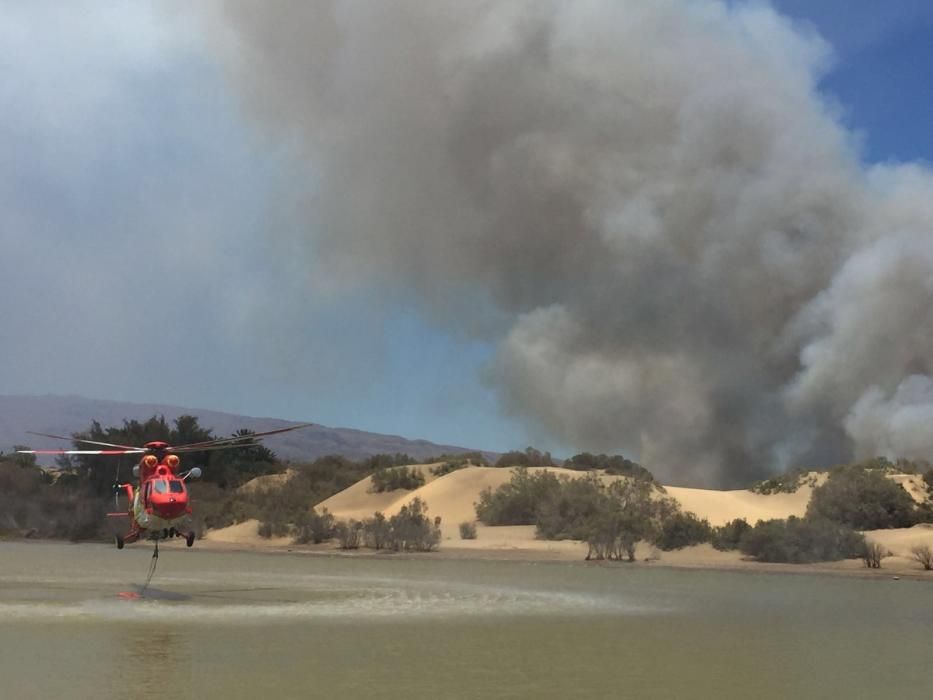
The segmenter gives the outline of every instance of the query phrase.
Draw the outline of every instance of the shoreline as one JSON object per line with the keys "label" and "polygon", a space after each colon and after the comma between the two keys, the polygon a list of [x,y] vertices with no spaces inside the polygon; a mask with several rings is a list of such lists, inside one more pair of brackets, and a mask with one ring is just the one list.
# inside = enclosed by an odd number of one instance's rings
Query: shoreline
{"label": "shoreline", "polygon": [[[570,563],[585,567],[650,569],[655,568],[751,574],[808,575],[883,580],[916,580],[933,582],[933,571],[926,571],[904,557],[889,557],[895,561],[881,569],[869,569],[858,559],[803,564],[760,562],[744,558],[737,552],[719,552],[704,544],[663,553],[659,559],[646,559],[640,548],[636,561],[585,560],[585,544],[574,542],[554,542],[565,546],[558,548],[494,548],[443,546],[431,552],[393,552],[382,550],[342,550],[332,544],[309,545],[219,542],[204,539],[197,541],[193,549],[214,553],[243,553],[301,557],[360,558],[369,560],[502,561],[533,563]],[[0,539],[0,543],[36,544],[111,545],[103,541],[71,542],[67,540],[8,537]],[[188,551],[183,543],[162,542],[163,550]]]}
{"label": "shoreline", "polygon": [[283,555],[390,560],[488,561],[493,562],[506,561],[532,563],[568,563],[586,567],[592,567],[649,569],[653,568],[755,574],[806,575],[884,580],[921,580],[933,582],[933,571],[926,571],[901,557],[890,557],[898,560],[895,566],[888,566],[881,569],[868,569],[860,559],[800,564],[756,561],[742,557],[738,552],[724,552],[720,554],[733,555],[718,561],[701,561],[689,556],[694,549],[706,547],[702,545],[662,553],[661,558],[649,560],[640,558],[635,561],[585,560],[585,553],[579,556],[565,551],[520,548],[510,549],[488,549],[445,546],[431,552],[390,552],[382,550],[343,550],[331,545],[306,545],[272,546],[210,542],[204,542],[201,549],[215,552],[276,554]]}

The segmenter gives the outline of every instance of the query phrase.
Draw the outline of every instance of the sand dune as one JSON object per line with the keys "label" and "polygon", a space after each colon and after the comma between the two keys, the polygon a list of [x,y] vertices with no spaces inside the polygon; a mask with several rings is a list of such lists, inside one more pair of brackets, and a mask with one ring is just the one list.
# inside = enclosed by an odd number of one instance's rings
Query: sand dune
{"label": "sand dune", "polygon": [[294,469],[290,468],[284,472],[276,474],[270,474],[256,477],[240,486],[238,490],[244,493],[252,493],[261,490],[279,487],[288,482],[296,473]]}
{"label": "sand dune", "polygon": [[438,478],[430,470],[438,464],[422,464],[410,466],[425,478],[425,485],[413,491],[400,490],[378,493],[372,491],[372,477],[367,477],[316,505],[318,512],[325,508],[336,517],[340,519],[361,519],[370,517],[376,512],[381,512],[388,516],[394,515],[403,505],[420,493]]}
{"label": "sand dune", "polygon": [[910,551],[912,547],[925,545],[933,547],[933,524],[920,524],[910,528],[879,530],[865,531],[865,535],[868,540],[876,542],[884,546],[896,556],[906,558],[911,558]]}
{"label": "sand dune", "polygon": [[924,503],[928,497],[928,492],[926,484],[921,475],[911,474],[889,474],[888,478],[901,485],[914,500],[918,503]]}
{"label": "sand dune", "polygon": [[208,531],[202,538],[206,541],[212,543],[250,547],[282,547],[290,545],[292,541],[292,537],[281,537],[263,538],[258,535],[259,520],[252,519],[227,527]]}
{"label": "sand dune", "polygon": [[[442,549],[454,556],[473,556],[582,559],[588,550],[583,543],[570,541],[555,542],[536,539],[534,525],[489,527],[477,522],[477,539],[461,540],[459,532],[459,523],[476,521],[475,504],[485,488],[495,489],[511,480],[515,468],[469,467],[438,477],[431,473],[432,464],[412,465],[425,477],[425,485],[412,491],[371,492],[372,478],[366,478],[318,504],[317,509],[326,508],[338,519],[366,519],[378,511],[390,518],[417,496],[427,503],[429,517],[441,517]],[[667,494],[678,501],[683,510],[709,520],[712,525],[721,525],[737,518],[744,518],[753,524],[759,520],[805,515],[814,486],[804,484],[796,492],[764,495],[745,490],[721,491],[681,487],[666,487]],[[650,560],[659,556],[666,565],[723,568],[768,566],[743,560],[739,552],[718,552],[707,544],[659,554],[649,544],[641,543],[637,555],[639,560]],[[865,534],[892,551],[893,555],[885,564],[886,570],[910,573],[920,567],[910,556],[911,546],[927,544],[933,547],[933,526],[921,525],[910,529],[871,531]],[[222,547],[230,546],[283,548],[291,545],[288,538],[262,539],[257,533],[257,521],[253,520],[208,533],[206,541]],[[893,478],[919,501],[925,496],[925,486],[919,477],[896,474]],[[578,479],[586,473],[555,467],[535,467],[528,470],[533,473],[543,471]],[[821,565],[826,570],[859,571],[859,562],[850,561]],[[262,477],[249,484],[250,489],[273,484],[272,477]],[[810,483],[818,485],[825,481],[827,474],[821,474]],[[611,481],[620,477],[602,476],[603,480]]]}
{"label": "sand dune", "polygon": [[811,486],[802,486],[794,493],[784,493],[764,495],[745,490],[720,491],[680,487],[666,487],[668,494],[677,500],[684,511],[692,512],[700,518],[707,518],[713,526],[719,526],[737,518],[743,518],[753,525],[759,520],[764,520],[805,515],[812,491]]}
{"label": "sand dune", "polygon": [[[510,481],[514,468],[468,467],[437,478],[432,478],[422,487],[413,491],[399,491],[387,493],[368,493],[372,481],[368,478],[320,503],[338,518],[365,518],[380,510],[387,516],[395,515],[402,506],[419,497],[428,504],[430,516],[441,516],[443,524],[456,526],[460,522],[476,520],[474,505],[485,487],[495,489]],[[708,518],[713,525],[721,525],[735,518],[745,518],[753,523],[760,519],[785,518],[791,515],[804,516],[812,491],[811,486],[803,486],[794,494],[759,495],[746,490],[719,491],[680,487],[667,487],[667,493],[678,501],[684,510],[693,512],[699,517]],[[579,478],[586,473],[557,467],[532,467],[531,472],[549,471],[558,475]],[[608,482],[619,477],[604,477]]]}
{"label": "sand dune", "polygon": [[[413,491],[397,491],[386,493],[370,493],[371,479],[367,478],[320,503],[319,508],[325,507],[338,518],[345,519],[353,518],[360,519],[372,516],[374,512],[379,511],[390,517],[417,497],[427,503],[429,517],[440,516],[445,533],[448,528],[456,529],[461,522],[474,521],[476,517],[474,504],[479,500],[480,494],[487,487],[494,489],[510,481],[514,468],[467,467],[440,477],[430,475],[430,465],[418,465],[426,477],[425,485]],[[531,467],[530,472],[548,471],[577,478],[581,472],[556,467]]]}

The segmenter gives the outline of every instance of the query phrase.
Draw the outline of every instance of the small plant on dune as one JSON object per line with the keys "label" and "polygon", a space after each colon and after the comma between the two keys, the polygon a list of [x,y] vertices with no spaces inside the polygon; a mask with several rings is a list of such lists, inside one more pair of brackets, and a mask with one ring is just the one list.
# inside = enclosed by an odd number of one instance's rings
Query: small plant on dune
{"label": "small plant on dune", "polygon": [[379,493],[397,490],[414,490],[424,485],[425,481],[424,477],[419,470],[411,467],[378,468],[372,475],[372,483],[371,492]]}
{"label": "small plant on dune", "polygon": [[300,544],[309,543],[317,544],[333,539],[335,532],[335,518],[326,508],[322,508],[321,514],[314,510],[309,513],[303,513],[296,525],[296,535],[295,542]]}
{"label": "small plant on dune", "polygon": [[387,547],[389,543],[390,533],[390,528],[388,522],[383,513],[377,511],[372,518],[366,519],[363,523],[363,536],[366,547],[377,550],[381,550]]}
{"label": "small plant on dune", "polygon": [[467,467],[472,466],[469,460],[465,459],[461,459],[457,460],[449,460],[433,467],[430,470],[433,475],[439,477]]}
{"label": "small plant on dune", "polygon": [[764,562],[807,563],[861,557],[864,550],[864,536],[848,527],[825,519],[800,518],[791,516],[785,520],[760,521],[741,535],[739,548],[742,553]]}
{"label": "small plant on dune", "polygon": [[911,554],[914,559],[923,566],[924,570],[933,570],[933,548],[929,545],[918,545],[911,548]]}
{"label": "small plant on dune", "polygon": [[757,483],[750,487],[749,490],[755,493],[763,495],[770,495],[780,493],[794,493],[804,485],[815,486],[817,480],[815,475],[810,475],[808,471],[804,469],[796,469],[785,473],[778,475]]}
{"label": "small plant on dune", "polygon": [[751,525],[743,518],[737,518],[722,526],[713,528],[712,544],[714,548],[721,551],[739,550],[739,544],[744,533],[751,529]]}
{"label": "small plant on dune", "polygon": [[274,511],[270,511],[261,517],[257,530],[257,534],[263,538],[282,537],[287,536],[290,532],[290,527],[288,523],[281,514]]}
{"label": "small plant on dune", "polygon": [[468,540],[466,539],[472,540],[477,539],[477,531],[475,523],[469,521],[467,522],[463,522],[459,524],[459,530],[461,539]]}
{"label": "small plant on dune", "polygon": [[441,537],[438,525],[427,517],[427,504],[421,499],[416,497],[408,504],[402,507],[399,513],[391,517],[388,521],[389,533],[388,546],[395,551],[420,551],[425,552],[433,550],[438,546]]}
{"label": "small plant on dune", "polygon": [[813,491],[807,510],[807,517],[828,519],[857,530],[867,530],[910,527],[918,522],[919,512],[911,496],[898,484],[887,478],[885,468],[867,468],[862,465],[852,465],[835,469],[825,483]]}
{"label": "small plant on dune", "polygon": [[359,548],[363,540],[363,523],[356,520],[351,520],[347,523],[342,522],[337,525],[335,529],[335,534],[340,548],[346,550],[354,550]]}
{"label": "small plant on dune", "polygon": [[531,473],[526,467],[519,467],[513,473],[509,482],[494,490],[488,487],[481,492],[479,501],[475,506],[478,519],[487,525],[535,525],[539,506],[560,491],[560,480],[550,472]]}
{"label": "small plant on dune", "polygon": [[501,455],[495,464],[496,467],[533,466],[554,466],[554,461],[550,453],[546,451],[542,452],[530,446],[523,451],[510,451]]}
{"label": "small plant on dune", "polygon": [[708,542],[713,538],[714,532],[708,520],[698,518],[692,511],[682,513],[675,513],[665,519],[661,525],[659,533],[655,541],[656,546],[665,551],[669,551]]}
{"label": "small plant on dune", "polygon": [[586,471],[603,470],[606,474],[624,476],[636,479],[655,482],[654,476],[646,469],[640,465],[620,455],[594,454],[585,452],[574,455],[562,463],[563,468]]}
{"label": "small plant on dune", "polygon": [[880,569],[882,560],[892,553],[880,544],[870,540],[866,540],[862,552],[861,557],[867,568]]}

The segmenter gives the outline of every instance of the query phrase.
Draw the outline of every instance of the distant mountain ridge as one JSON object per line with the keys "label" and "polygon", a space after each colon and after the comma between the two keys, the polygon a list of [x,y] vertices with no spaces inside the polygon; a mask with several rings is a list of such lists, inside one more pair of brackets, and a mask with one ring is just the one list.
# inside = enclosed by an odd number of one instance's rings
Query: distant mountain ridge
{"label": "distant mountain ridge", "polygon": [[[86,430],[95,419],[104,427],[122,425],[123,420],[144,420],[154,415],[163,415],[169,422],[184,414],[197,416],[201,426],[210,429],[216,436],[227,436],[240,429],[247,429],[257,432],[294,425],[299,422],[275,418],[244,416],[217,411],[159,404],[137,403],[95,399],[73,396],[56,396],[0,395],[0,451],[9,452],[14,445],[27,445],[35,449],[64,447],[68,444],[31,435],[27,431],[66,435]],[[304,429],[269,438],[263,442],[283,460],[308,461],[327,454],[339,454],[351,459],[359,459],[381,453],[403,453],[419,459],[444,453],[455,454],[473,450],[467,448],[347,428],[337,428],[315,425]],[[483,451],[488,457],[496,454]]]}

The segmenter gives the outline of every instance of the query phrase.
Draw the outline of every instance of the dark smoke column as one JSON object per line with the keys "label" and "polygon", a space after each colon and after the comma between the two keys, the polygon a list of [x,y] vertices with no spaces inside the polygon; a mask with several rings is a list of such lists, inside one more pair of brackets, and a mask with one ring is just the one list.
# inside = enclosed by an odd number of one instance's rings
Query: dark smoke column
{"label": "dark smoke column", "polygon": [[331,289],[345,285],[398,295],[439,324],[470,329],[500,344],[492,374],[506,408],[527,418],[573,449],[630,451],[667,480],[735,485],[788,464],[826,464],[864,455],[927,456],[933,451],[933,281],[933,177],[921,166],[862,169],[847,134],[826,108],[815,87],[829,47],[765,7],[659,0],[652,2],[331,2],[264,5],[233,3],[213,17],[220,50],[247,105],[269,130],[299,142],[314,171],[305,226],[313,254],[311,279]]}

